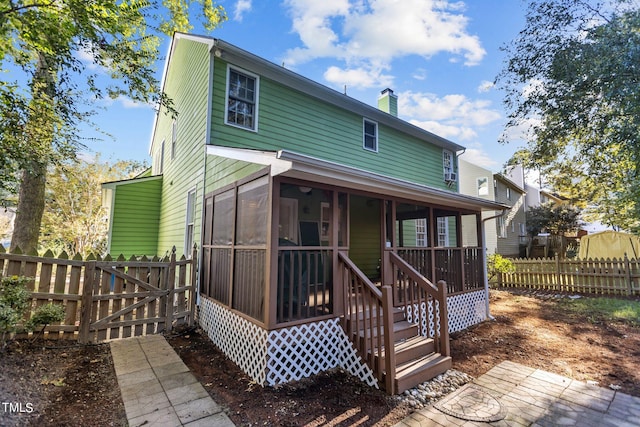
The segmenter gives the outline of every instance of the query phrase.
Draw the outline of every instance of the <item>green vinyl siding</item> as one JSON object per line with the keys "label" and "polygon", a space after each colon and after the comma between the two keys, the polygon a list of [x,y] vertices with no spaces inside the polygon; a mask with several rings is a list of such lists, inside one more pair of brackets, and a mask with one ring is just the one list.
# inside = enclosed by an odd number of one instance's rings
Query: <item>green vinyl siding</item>
{"label": "green vinyl siding", "polygon": [[163,185],[157,248],[157,253],[161,255],[169,251],[175,245],[178,256],[190,253],[191,248],[184,248],[188,192],[195,190],[195,205],[193,235],[193,242],[200,243],[200,222],[203,192],[202,183],[204,168],[204,143],[207,133],[207,111],[210,63],[209,49],[207,45],[185,38],[177,38],[175,42],[170,64],[165,79],[164,90],[171,99],[177,112],[175,145],[173,145],[173,117],[162,108],[158,115],[154,135],[152,152],[154,156],[161,156],[160,148],[164,139]]}
{"label": "green vinyl siding", "polygon": [[383,124],[378,123],[378,153],[363,149],[363,117],[346,110],[311,97],[265,78],[260,79],[258,132],[248,131],[224,124],[224,118],[227,64],[216,58],[214,76],[214,100],[212,108],[212,131],[209,143],[224,146],[265,150],[278,150],[283,149],[382,174],[443,189],[448,189],[443,179],[442,151],[440,147],[404,134]]}
{"label": "green vinyl siding", "polygon": [[378,267],[381,256],[381,245],[380,200],[359,196],[351,196],[350,203],[350,239],[349,256],[358,267],[370,278],[378,278],[379,274]]}
{"label": "green vinyl siding", "polygon": [[162,183],[162,178],[157,179],[146,179],[138,182],[122,183],[115,186],[113,190],[113,202],[111,216],[111,231],[109,252],[114,258],[121,254],[128,258],[132,255],[143,255],[152,256],[156,255],[157,243],[157,233],[160,214],[160,202]]}

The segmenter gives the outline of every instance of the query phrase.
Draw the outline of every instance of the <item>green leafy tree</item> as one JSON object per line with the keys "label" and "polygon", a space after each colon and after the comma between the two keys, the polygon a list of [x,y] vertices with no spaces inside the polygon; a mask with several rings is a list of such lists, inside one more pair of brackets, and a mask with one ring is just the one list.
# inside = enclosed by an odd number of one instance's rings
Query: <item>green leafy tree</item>
{"label": "green leafy tree", "polygon": [[504,139],[508,139],[511,129],[524,127],[529,130],[527,156],[521,156],[528,168],[540,171],[549,185],[576,204],[584,208],[587,217],[601,220],[606,224],[636,230],[640,225],[640,103],[640,15],[636,1],[612,0],[600,3],[586,0],[532,0],[529,5],[525,27],[514,41],[504,48],[508,58],[497,82],[506,91],[505,102],[509,117]]}
{"label": "green leafy tree", "polygon": [[531,207],[526,213],[526,222],[528,232],[533,238],[542,232],[549,233],[559,254],[564,254],[567,246],[566,233],[578,231],[581,223],[581,210],[574,206],[566,204],[560,204],[556,205],[550,203],[539,206]]}
{"label": "green leafy tree", "polygon": [[20,246],[26,253],[36,249],[44,207],[46,179],[49,166],[75,157],[84,144],[78,129],[81,123],[91,123],[94,101],[107,97],[125,96],[137,102],[162,105],[175,115],[169,99],[159,91],[159,83],[155,77],[161,39],[178,31],[188,31],[192,28],[189,13],[199,6],[206,30],[212,30],[226,18],[224,10],[211,0],[100,0],[96,1],[74,0],[41,1],[23,0],[0,0],[0,65],[18,75],[13,80],[1,79],[0,84],[0,195],[15,193],[19,189],[16,220],[11,246]]}
{"label": "green leafy tree", "polygon": [[57,254],[63,250],[72,256],[78,253],[85,257],[90,253],[104,254],[106,248],[108,228],[108,212],[102,204],[101,183],[134,177],[146,167],[142,163],[129,161],[118,161],[112,164],[101,162],[99,155],[92,161],[68,161],[54,167],[48,178],[46,192],[46,201],[47,209],[43,216],[40,239],[40,251],[49,250]]}

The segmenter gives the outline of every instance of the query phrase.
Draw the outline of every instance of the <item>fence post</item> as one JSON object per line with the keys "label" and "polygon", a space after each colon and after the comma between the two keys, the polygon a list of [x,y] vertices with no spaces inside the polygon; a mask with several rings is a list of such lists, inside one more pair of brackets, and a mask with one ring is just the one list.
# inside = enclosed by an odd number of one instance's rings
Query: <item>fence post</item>
{"label": "fence post", "polygon": [[631,276],[631,271],[630,262],[627,256],[627,255],[626,251],[624,255],[625,269],[625,278],[627,286],[627,293],[629,296],[633,295],[633,284]]}
{"label": "fence post", "polygon": [[89,338],[91,319],[92,301],[95,273],[96,261],[90,261],[85,263],[85,270],[81,303],[81,309],[79,329],[79,343],[84,344],[89,343]]}
{"label": "fence post", "polygon": [[165,332],[171,332],[173,325],[174,303],[175,276],[176,262],[176,249],[174,245],[170,258],[170,261],[168,269],[167,292],[166,307]]}
{"label": "fence post", "polygon": [[555,286],[555,290],[557,291],[561,291],[562,289],[561,285],[560,264],[560,260],[559,255],[557,252],[555,255],[555,282],[556,280]]}

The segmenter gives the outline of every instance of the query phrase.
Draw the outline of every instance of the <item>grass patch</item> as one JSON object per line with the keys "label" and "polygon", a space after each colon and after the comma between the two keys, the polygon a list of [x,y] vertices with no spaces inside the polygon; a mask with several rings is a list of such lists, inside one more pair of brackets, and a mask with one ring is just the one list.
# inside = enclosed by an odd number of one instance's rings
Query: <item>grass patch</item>
{"label": "grass patch", "polygon": [[640,326],[640,302],[636,301],[607,298],[592,298],[585,297],[577,299],[561,299],[560,305],[573,314],[585,316],[592,322],[599,321],[620,321],[635,326]]}

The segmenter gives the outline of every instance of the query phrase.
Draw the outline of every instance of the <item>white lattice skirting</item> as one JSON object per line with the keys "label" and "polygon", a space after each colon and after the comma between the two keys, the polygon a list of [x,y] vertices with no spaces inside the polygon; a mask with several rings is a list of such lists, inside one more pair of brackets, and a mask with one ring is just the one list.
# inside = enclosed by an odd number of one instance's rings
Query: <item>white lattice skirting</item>
{"label": "white lattice skirting", "polygon": [[258,384],[272,386],[298,380],[334,368],[342,368],[370,386],[378,387],[377,382],[371,370],[356,353],[355,349],[341,327],[338,318],[291,327],[269,332],[235,314],[229,310],[207,298],[201,298],[199,310],[199,322],[214,344],[223,352]]}
{"label": "white lattice skirting", "polygon": [[[486,307],[486,295],[484,290],[481,290],[447,297],[447,305],[449,329],[449,333],[460,331],[483,321],[487,318]],[[422,303],[420,307],[422,316],[416,317],[418,313],[418,305],[406,306],[406,316],[408,322],[419,323],[420,333],[424,336],[435,336],[435,330],[440,328],[439,315],[439,305],[437,301],[430,301],[427,303]]]}
{"label": "white lattice skirting", "polygon": [[451,333],[459,331],[484,321],[487,317],[486,305],[487,303],[485,290],[470,292],[447,297],[447,304],[449,327],[449,332]]}

